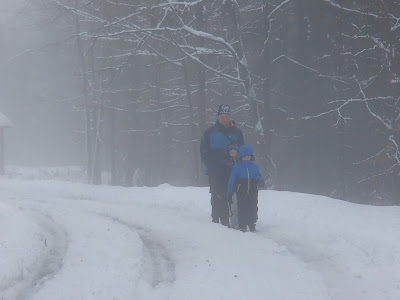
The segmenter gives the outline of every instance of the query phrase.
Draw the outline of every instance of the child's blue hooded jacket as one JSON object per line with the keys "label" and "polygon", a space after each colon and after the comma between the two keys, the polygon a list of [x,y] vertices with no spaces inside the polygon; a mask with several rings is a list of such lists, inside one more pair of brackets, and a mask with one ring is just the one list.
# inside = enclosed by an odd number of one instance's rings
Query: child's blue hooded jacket
{"label": "child's blue hooded jacket", "polygon": [[[228,195],[233,195],[234,191],[239,192],[239,190],[248,194],[253,193],[258,191],[258,185],[264,183],[264,180],[261,174],[257,165],[254,161],[255,160],[253,151],[250,145],[242,145],[239,150],[238,156],[239,162],[235,165],[233,167],[231,172],[227,190]],[[251,156],[251,160],[247,161],[239,160],[245,156]]]}

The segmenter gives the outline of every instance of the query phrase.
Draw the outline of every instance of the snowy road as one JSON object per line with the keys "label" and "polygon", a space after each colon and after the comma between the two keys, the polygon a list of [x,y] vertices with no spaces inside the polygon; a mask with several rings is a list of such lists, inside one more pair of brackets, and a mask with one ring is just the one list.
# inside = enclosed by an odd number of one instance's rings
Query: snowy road
{"label": "snowy road", "polygon": [[337,300],[360,299],[400,299],[400,209],[396,207],[381,207],[361,206],[317,196],[282,192],[264,191],[260,193],[258,233],[243,233],[209,222],[209,195],[206,188],[176,188],[165,185],[157,188],[94,187],[80,184],[51,181],[16,181],[1,179],[0,184],[0,299],[240,299],[328,299]]}

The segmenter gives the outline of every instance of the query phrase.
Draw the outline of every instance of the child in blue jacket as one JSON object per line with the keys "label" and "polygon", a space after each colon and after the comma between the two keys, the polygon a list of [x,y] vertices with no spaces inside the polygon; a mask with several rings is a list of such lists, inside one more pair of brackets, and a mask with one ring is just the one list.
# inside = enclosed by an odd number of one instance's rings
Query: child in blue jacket
{"label": "child in blue jacket", "polygon": [[251,146],[247,145],[242,145],[239,150],[238,157],[239,162],[233,166],[230,176],[227,192],[228,194],[228,200],[231,201],[233,193],[236,192],[237,197],[239,229],[244,232],[246,231],[248,226],[250,231],[255,231],[255,225],[258,218],[258,187],[264,185],[264,180],[255,161],[254,163],[255,158]]}

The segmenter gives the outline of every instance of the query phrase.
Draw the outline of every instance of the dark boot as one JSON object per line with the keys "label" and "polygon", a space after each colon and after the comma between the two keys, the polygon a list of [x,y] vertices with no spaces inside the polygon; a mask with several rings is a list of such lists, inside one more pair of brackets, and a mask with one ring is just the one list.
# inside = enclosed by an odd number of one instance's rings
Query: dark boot
{"label": "dark boot", "polygon": [[212,218],[212,222],[215,223],[219,223],[219,219],[217,218]]}
{"label": "dark boot", "polygon": [[245,226],[240,225],[239,228],[240,231],[245,232],[246,232],[247,228],[246,224]]}
{"label": "dark boot", "polygon": [[250,232],[252,232],[256,231],[255,226],[255,224],[251,224],[250,226],[249,224],[249,228]]}
{"label": "dark boot", "polygon": [[220,220],[222,225],[230,227],[229,221],[229,217],[223,216],[225,217],[220,217]]}

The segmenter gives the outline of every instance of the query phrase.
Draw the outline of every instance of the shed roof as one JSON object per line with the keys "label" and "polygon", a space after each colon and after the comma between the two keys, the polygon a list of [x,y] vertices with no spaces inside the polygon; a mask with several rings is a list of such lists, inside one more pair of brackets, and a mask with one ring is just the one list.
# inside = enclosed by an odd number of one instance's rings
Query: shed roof
{"label": "shed roof", "polygon": [[3,114],[0,111],[0,127],[13,127],[13,123]]}

